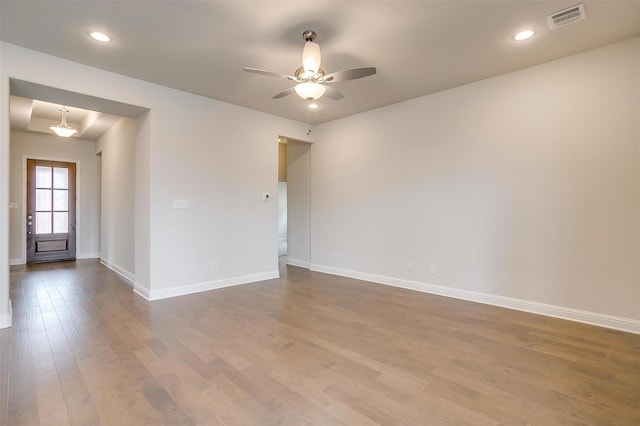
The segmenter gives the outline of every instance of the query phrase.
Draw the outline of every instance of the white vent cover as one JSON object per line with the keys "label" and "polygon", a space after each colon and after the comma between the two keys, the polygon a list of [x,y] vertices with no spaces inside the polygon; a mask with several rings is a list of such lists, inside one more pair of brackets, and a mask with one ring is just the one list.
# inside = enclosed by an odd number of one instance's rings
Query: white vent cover
{"label": "white vent cover", "polygon": [[579,4],[557,12],[551,15],[547,16],[547,20],[549,25],[551,29],[555,29],[586,19],[586,16],[583,4]]}

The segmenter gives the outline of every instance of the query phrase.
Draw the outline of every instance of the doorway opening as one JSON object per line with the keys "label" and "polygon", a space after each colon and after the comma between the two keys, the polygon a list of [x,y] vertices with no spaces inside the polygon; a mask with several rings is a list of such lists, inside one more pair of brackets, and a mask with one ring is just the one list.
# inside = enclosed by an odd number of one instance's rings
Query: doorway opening
{"label": "doorway opening", "polygon": [[278,249],[280,264],[285,264],[307,268],[310,268],[310,215],[311,149],[312,143],[282,136],[278,137],[278,212]]}
{"label": "doorway opening", "polygon": [[287,226],[287,149],[286,138],[279,137],[278,150],[278,255],[280,260],[286,259],[288,246],[287,239],[288,235]]}
{"label": "doorway opening", "polygon": [[[135,272],[134,215],[134,188],[136,184],[135,150],[138,143],[148,143],[146,108],[131,105],[20,80],[10,79],[9,110],[11,128],[8,142],[11,148],[10,166],[6,174],[9,181],[9,265],[14,266],[35,262],[78,259],[96,259],[133,277]],[[49,130],[49,124],[57,124],[60,119],[59,109],[63,105],[69,110],[68,119],[69,125],[77,129],[79,133],[63,141]],[[57,179],[66,169],[69,176],[68,188],[61,187]],[[45,170],[52,175],[48,178],[34,176],[35,170]],[[47,161],[28,167],[27,160]],[[103,192],[106,188],[107,194],[106,201]],[[68,200],[62,198],[67,191]]]}

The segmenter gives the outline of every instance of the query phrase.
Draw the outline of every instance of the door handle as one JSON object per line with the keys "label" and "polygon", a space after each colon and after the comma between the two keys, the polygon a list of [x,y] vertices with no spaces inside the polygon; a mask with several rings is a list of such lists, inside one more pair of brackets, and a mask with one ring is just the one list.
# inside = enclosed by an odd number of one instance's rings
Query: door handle
{"label": "door handle", "polygon": [[28,215],[27,218],[28,220],[32,220],[33,216],[32,218],[32,215]]}
{"label": "door handle", "polygon": [[32,222],[30,221],[26,223],[28,224],[26,225],[31,226],[32,224]]}

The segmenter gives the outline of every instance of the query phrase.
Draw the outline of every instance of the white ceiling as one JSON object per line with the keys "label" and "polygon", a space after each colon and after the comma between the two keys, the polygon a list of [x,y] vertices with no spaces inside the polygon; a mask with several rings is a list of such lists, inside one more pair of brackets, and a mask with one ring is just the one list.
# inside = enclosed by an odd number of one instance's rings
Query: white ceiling
{"label": "white ceiling", "polygon": [[[314,124],[432,93],[530,66],[635,36],[640,35],[640,1],[585,1],[586,20],[555,30],[549,29],[545,16],[576,4],[574,0],[564,1],[455,1],[330,1],[186,1],[20,1],[0,0],[0,38],[4,41],[125,75],[262,111]],[[277,100],[270,99],[273,95],[291,86],[291,82],[243,72],[242,67],[253,67],[291,75],[301,62],[302,32],[308,29],[316,30],[326,73],[348,68],[377,66],[377,75],[358,80],[333,84],[346,95],[340,102],[322,98],[318,110],[310,111],[303,100],[294,95]],[[113,42],[101,45],[87,37],[90,30],[100,30],[113,36]],[[525,27],[538,32],[528,41],[516,42],[511,37]]]}

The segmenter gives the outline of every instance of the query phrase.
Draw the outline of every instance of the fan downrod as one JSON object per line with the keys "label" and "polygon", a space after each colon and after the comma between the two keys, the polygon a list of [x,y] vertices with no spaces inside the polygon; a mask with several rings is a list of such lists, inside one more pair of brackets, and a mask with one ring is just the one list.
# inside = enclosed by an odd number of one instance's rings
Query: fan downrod
{"label": "fan downrod", "polygon": [[316,33],[314,31],[310,30],[305,30],[307,31],[303,32],[303,39],[308,42],[312,42],[314,41],[316,37]]}

